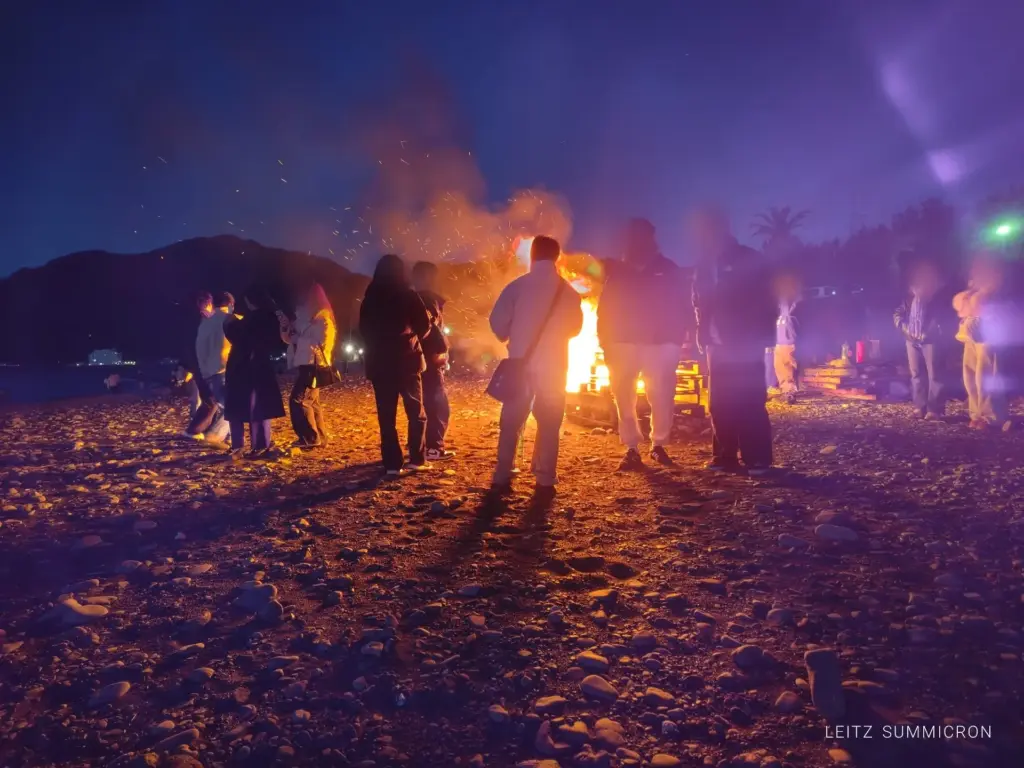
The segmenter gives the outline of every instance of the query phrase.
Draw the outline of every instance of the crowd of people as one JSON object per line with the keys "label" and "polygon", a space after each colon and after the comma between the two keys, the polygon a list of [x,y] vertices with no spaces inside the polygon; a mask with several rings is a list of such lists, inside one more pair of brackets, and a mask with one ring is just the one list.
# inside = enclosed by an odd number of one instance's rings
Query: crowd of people
{"label": "crowd of people", "polygon": [[[622,258],[602,262],[604,280],[597,312],[597,334],[607,364],[624,454],[619,470],[641,470],[645,452],[657,465],[674,465],[668,447],[675,415],[676,372],[684,342],[691,339],[707,362],[711,449],[708,470],[763,475],[773,467],[772,429],[767,410],[768,372],[774,371],[782,397],[793,403],[798,387],[796,310],[801,292],[795,276],[775,272],[769,260],[735,240],[725,215],[706,210],[691,220],[689,229],[696,266],[691,278],[660,252],[653,224],[634,218],[626,228]],[[315,451],[330,441],[318,393],[341,378],[332,364],[338,326],[323,287],[310,282],[300,294],[294,315],[285,314],[263,289],[247,290],[239,312],[231,295],[202,293],[193,367],[179,375],[190,393],[190,436],[223,447],[234,459],[244,454],[246,424],[250,435],[250,457],[273,456],[277,451],[270,423],[286,415],[273,360],[284,343],[288,367],[297,372],[287,406],[298,449]],[[365,374],[374,392],[384,473],[396,477],[454,457],[445,440],[450,416],[446,382],[450,350],[443,317],[445,301],[437,289],[438,268],[428,261],[408,266],[397,254],[381,256],[360,306],[358,329],[365,352]],[[502,402],[492,491],[500,496],[511,491],[524,426],[532,413],[538,426],[531,466],[538,496],[549,497],[555,493],[561,427],[565,414],[570,342],[583,326],[581,296],[559,271],[560,243],[541,235],[532,240],[529,271],[504,287],[489,314],[490,328],[509,353],[487,390]],[[998,265],[988,259],[976,262],[967,289],[953,296],[933,265],[921,262],[911,271],[910,294],[893,319],[906,338],[914,407],[924,420],[943,416],[947,395],[943,372],[953,338],[964,344],[963,373],[973,428],[1003,424],[1007,417],[1004,387],[1000,379],[1001,280]],[[638,383],[642,380],[651,413],[650,445],[646,447],[637,414]],[[401,444],[398,427],[399,402],[408,422],[407,444]]]}
{"label": "crowd of people", "polygon": [[962,343],[961,364],[971,429],[1009,428],[1008,381],[1002,371],[1002,361],[1009,348],[1019,344],[1019,322],[1006,289],[1004,270],[996,259],[981,255],[972,264],[966,289],[954,294],[950,282],[934,264],[920,261],[910,271],[909,296],[894,312],[894,323],[906,339],[912,398],[916,413],[922,419],[935,420],[944,417],[949,391],[947,373],[956,342]]}

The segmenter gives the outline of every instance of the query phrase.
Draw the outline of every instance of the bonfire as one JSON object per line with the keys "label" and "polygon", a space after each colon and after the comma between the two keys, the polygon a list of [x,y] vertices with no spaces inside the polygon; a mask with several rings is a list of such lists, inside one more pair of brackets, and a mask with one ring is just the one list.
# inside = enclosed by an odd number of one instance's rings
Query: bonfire
{"label": "bonfire", "polygon": [[[569,365],[566,383],[566,391],[572,393],[587,391],[597,393],[607,391],[610,386],[609,370],[604,361],[604,355],[599,343],[597,328],[597,306],[603,279],[603,268],[600,261],[588,253],[563,253],[558,262],[559,272],[582,297],[583,325],[579,334],[569,342]],[[513,250],[520,264],[528,267],[533,237],[519,237],[513,243]],[[637,384],[637,392],[645,391],[642,379]]]}

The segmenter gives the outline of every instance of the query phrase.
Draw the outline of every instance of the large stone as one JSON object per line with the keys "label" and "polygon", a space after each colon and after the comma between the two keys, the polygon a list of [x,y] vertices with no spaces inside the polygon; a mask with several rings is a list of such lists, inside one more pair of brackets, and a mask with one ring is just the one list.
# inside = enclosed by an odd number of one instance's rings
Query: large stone
{"label": "large stone", "polygon": [[778,544],[782,547],[801,550],[809,548],[811,546],[810,542],[795,536],[785,533],[781,533],[778,538]]}
{"label": "large stone", "polygon": [[65,626],[77,626],[95,621],[106,616],[110,611],[102,605],[95,605],[91,604],[83,605],[73,598],[69,598],[59,604],[56,615]]}
{"label": "large stone", "polygon": [[234,604],[246,611],[254,613],[260,611],[270,602],[277,598],[278,591],[275,585],[256,582],[248,582],[242,586],[242,593],[235,599]]}
{"label": "large stone", "polygon": [[543,716],[561,714],[567,704],[567,700],[560,696],[554,695],[540,698],[534,702],[534,710],[539,714]]}
{"label": "large stone", "polygon": [[602,701],[613,701],[617,699],[619,695],[617,691],[609,682],[599,675],[589,675],[581,681],[581,691],[586,695]]}
{"label": "large stone", "polygon": [[88,703],[90,707],[94,708],[115,702],[126,694],[131,689],[131,684],[126,681],[120,681],[108,685],[98,690],[93,694]]}
{"label": "large stone", "polygon": [[847,527],[830,524],[821,524],[814,529],[815,535],[819,538],[830,541],[843,542],[853,542],[857,541],[859,537],[857,532]]}
{"label": "large stone", "polygon": [[675,698],[667,692],[661,689],[654,687],[649,687],[645,690],[644,697],[644,703],[651,707],[670,707],[675,705]]}
{"label": "large stone", "polygon": [[802,703],[797,693],[790,691],[783,691],[776,700],[774,706],[775,710],[782,713],[794,713],[799,711],[802,707]]}
{"label": "large stone", "polygon": [[591,651],[585,651],[576,656],[575,664],[589,672],[596,673],[601,673],[606,672],[609,668],[609,660],[603,656]]}
{"label": "large stone", "polygon": [[682,765],[682,761],[678,758],[674,756],[662,753],[652,756],[650,763],[651,768],[676,768]]}
{"label": "large stone", "polygon": [[831,721],[839,720],[845,713],[845,703],[840,662],[835,652],[829,649],[815,649],[806,652],[804,658],[814,706],[822,716]]}
{"label": "large stone", "polygon": [[750,671],[760,669],[767,665],[768,661],[762,649],[755,645],[741,645],[733,651],[732,658],[737,667],[745,671]]}

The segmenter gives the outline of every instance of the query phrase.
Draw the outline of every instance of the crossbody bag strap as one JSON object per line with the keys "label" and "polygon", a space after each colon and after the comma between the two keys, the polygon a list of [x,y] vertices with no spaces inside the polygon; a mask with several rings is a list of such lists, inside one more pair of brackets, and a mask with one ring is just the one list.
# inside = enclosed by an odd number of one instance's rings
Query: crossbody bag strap
{"label": "crossbody bag strap", "polygon": [[565,285],[563,280],[559,277],[554,296],[548,308],[543,320],[530,344],[525,351],[521,359],[525,362],[529,360],[534,352],[548,324],[554,313]]}

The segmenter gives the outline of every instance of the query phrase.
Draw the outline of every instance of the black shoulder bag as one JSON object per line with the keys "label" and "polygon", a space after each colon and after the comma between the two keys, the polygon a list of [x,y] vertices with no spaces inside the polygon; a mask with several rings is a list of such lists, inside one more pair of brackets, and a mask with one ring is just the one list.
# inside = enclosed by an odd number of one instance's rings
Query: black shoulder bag
{"label": "black shoulder bag", "polygon": [[528,389],[527,374],[527,365],[539,342],[542,335],[554,313],[565,283],[560,279],[553,298],[545,316],[535,336],[521,358],[507,358],[500,361],[492,376],[485,393],[502,403],[507,403],[523,396]]}

